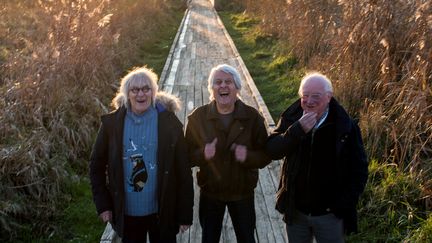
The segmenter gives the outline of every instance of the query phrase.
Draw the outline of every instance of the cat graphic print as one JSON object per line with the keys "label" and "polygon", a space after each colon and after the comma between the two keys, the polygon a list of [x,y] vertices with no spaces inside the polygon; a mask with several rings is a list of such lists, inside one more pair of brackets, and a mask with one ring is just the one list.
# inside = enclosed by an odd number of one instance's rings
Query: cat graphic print
{"label": "cat graphic print", "polygon": [[142,154],[134,154],[130,156],[131,163],[133,164],[133,168],[132,173],[128,181],[128,183],[132,188],[133,186],[133,191],[138,192],[142,191],[145,183],[146,183],[148,176],[147,169]]}

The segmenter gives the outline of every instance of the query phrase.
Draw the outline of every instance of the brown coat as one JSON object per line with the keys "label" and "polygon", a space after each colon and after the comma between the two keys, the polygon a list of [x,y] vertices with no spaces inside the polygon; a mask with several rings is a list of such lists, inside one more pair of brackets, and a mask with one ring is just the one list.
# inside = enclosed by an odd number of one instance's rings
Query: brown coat
{"label": "brown coat", "polygon": [[[220,120],[216,107],[215,101],[200,107],[195,110],[189,115],[186,131],[186,139],[189,146],[189,153],[192,166],[198,166],[200,169],[197,174],[198,184],[204,194],[217,199],[226,201],[239,200],[252,196],[258,180],[258,168],[262,168],[270,162],[270,158],[265,153],[264,148],[267,137],[267,133],[263,118],[256,109],[238,100],[235,104],[235,109],[233,115],[233,121],[227,130]],[[240,145],[244,145],[248,148],[246,161],[242,162],[236,161],[234,154],[231,148],[234,143]],[[217,136],[216,152],[215,157],[209,161],[204,160],[204,148],[206,143],[211,143]]]}

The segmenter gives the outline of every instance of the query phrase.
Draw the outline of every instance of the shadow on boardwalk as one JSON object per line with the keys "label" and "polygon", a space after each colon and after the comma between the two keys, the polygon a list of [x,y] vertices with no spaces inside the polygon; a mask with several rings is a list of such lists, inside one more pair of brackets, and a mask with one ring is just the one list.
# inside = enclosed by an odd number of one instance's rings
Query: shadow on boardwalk
{"label": "shadow on boardwalk", "polygon": [[[261,112],[265,119],[269,130],[274,127],[274,123],[253,81],[236,48],[217,14],[209,0],[191,0],[171,49],[160,79],[160,86],[164,90],[179,96],[183,103],[182,109],[176,114],[183,123],[187,123],[187,116],[194,108],[208,103],[207,77],[212,67],[219,64],[226,63],[238,69],[245,84],[241,92],[242,101],[256,108]],[[264,169],[259,170],[259,181],[255,191],[256,227],[255,235],[257,242],[287,242],[284,229],[285,225],[281,219],[281,215],[275,211],[275,194],[278,183],[280,165],[278,161],[274,161]],[[185,232],[177,235],[177,241],[181,243],[189,242],[194,243],[201,242],[201,229],[198,218],[198,207],[199,189],[195,179],[196,168],[193,169],[195,183],[194,184],[195,195],[194,214],[194,222],[191,228]],[[225,214],[220,242],[236,242],[235,234],[229,215]],[[100,242],[119,242],[118,238],[108,224]]]}

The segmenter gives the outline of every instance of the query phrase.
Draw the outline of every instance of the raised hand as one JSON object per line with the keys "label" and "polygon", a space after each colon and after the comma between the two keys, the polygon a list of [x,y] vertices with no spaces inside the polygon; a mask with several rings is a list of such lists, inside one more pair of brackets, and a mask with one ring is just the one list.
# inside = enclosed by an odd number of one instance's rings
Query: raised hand
{"label": "raised hand", "polygon": [[209,160],[213,158],[215,154],[216,150],[217,138],[213,138],[215,139],[210,143],[208,143],[205,145],[204,152],[204,156],[206,160]]}
{"label": "raised hand", "polygon": [[232,143],[231,150],[235,151],[234,152],[234,153],[236,160],[240,162],[244,162],[246,160],[247,156],[247,147],[243,145],[239,145],[234,143],[233,145]]}
{"label": "raised hand", "polygon": [[299,119],[299,123],[300,123],[305,133],[307,133],[314,127],[317,122],[317,113],[313,112],[307,112],[309,113],[304,113],[302,117]]}

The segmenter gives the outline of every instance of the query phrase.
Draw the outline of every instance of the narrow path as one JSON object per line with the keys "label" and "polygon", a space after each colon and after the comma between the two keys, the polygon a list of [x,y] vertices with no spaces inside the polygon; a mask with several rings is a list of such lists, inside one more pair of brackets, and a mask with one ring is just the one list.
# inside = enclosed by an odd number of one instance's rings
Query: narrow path
{"label": "narrow path", "polygon": [[[164,90],[179,96],[183,103],[182,109],[176,114],[183,123],[187,124],[187,115],[196,107],[208,103],[207,79],[211,68],[219,64],[226,63],[235,67],[239,70],[244,84],[241,94],[242,100],[246,103],[257,108],[265,118],[269,131],[274,127],[274,122],[258,91],[231,38],[209,0],[191,0],[172,46],[160,80],[160,87]],[[274,243],[287,242],[283,222],[279,213],[275,209],[275,193],[277,189],[280,165],[278,161],[274,161],[265,168],[259,171],[259,182],[255,192],[255,205],[257,222],[255,235],[257,242],[263,242]],[[199,189],[195,179],[196,168],[194,168],[194,187],[195,191],[194,220],[193,226],[187,231],[177,236],[178,242],[183,243],[201,243],[201,229],[198,218],[198,207]],[[229,216],[226,212],[220,242],[236,242],[235,233]],[[100,242],[119,241],[108,225]]]}

